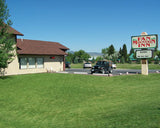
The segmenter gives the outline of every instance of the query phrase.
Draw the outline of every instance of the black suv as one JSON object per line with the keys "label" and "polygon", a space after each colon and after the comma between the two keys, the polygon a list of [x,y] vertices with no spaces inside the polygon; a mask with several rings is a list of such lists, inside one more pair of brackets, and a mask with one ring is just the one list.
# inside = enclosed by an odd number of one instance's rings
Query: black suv
{"label": "black suv", "polygon": [[95,66],[93,66],[91,70],[91,74],[98,72],[100,72],[104,74],[108,73],[112,73],[112,62],[110,61],[98,61]]}

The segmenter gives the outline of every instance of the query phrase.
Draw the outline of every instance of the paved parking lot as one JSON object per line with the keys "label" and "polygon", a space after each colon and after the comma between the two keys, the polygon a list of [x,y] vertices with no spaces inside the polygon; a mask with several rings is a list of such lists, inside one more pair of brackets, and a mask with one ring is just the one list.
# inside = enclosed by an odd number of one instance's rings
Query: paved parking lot
{"label": "paved parking lot", "polygon": [[[135,70],[131,69],[133,70],[129,69],[114,69],[112,73],[112,75],[118,75],[133,74],[141,74],[141,70]],[[91,74],[91,73],[90,69],[74,69],[70,68],[72,69],[66,69],[65,73],[66,71],[66,73],[79,74]],[[160,70],[149,70],[149,73],[153,73],[160,72]],[[105,75],[107,74],[98,73],[94,73],[94,75]]]}

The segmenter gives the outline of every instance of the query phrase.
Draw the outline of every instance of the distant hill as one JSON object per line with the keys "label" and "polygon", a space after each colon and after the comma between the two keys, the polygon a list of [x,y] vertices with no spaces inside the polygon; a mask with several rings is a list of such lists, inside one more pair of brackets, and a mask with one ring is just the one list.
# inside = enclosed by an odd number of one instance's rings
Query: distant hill
{"label": "distant hill", "polygon": [[103,54],[102,53],[94,52],[86,52],[92,57],[102,56]]}
{"label": "distant hill", "polygon": [[74,51],[68,50],[67,53],[71,53],[74,54]]}
{"label": "distant hill", "polygon": [[95,60],[98,56],[102,56],[103,54],[96,52],[86,52],[92,57],[88,59],[91,60],[94,58]]}
{"label": "distant hill", "polygon": [[[102,56],[104,54],[97,52],[86,52],[91,56],[91,60],[94,56],[95,60],[98,56]],[[67,52],[70,53],[74,54],[75,51],[68,50]]]}

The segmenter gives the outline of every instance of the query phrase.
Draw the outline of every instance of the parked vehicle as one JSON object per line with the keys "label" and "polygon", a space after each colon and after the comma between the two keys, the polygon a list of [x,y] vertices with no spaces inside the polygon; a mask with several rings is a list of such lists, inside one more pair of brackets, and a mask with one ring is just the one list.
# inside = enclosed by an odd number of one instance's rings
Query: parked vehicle
{"label": "parked vehicle", "polygon": [[116,64],[113,64],[112,62],[112,68],[115,69],[117,68]]}
{"label": "parked vehicle", "polygon": [[84,63],[83,66],[83,68],[92,68],[92,64],[90,63]]}
{"label": "parked vehicle", "polygon": [[65,68],[71,68],[71,66],[70,62],[66,62],[65,64]]}
{"label": "parked vehicle", "polygon": [[104,74],[108,73],[112,73],[112,69],[113,71],[112,66],[112,62],[110,61],[98,61],[95,66],[93,66],[91,70],[91,74],[98,72],[100,72]]}

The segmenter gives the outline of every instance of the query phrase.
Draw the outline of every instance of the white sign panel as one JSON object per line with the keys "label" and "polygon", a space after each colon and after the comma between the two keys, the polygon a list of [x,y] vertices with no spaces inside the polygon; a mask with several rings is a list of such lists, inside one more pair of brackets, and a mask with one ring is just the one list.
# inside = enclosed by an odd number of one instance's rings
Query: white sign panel
{"label": "white sign panel", "polygon": [[152,58],[152,51],[150,50],[139,50],[141,51],[136,51],[136,57],[139,58]]}
{"label": "white sign panel", "polygon": [[143,35],[141,36],[132,36],[131,38],[132,48],[135,49],[143,49],[146,48],[144,49],[149,48],[156,48],[158,45],[158,36],[156,35]]}

